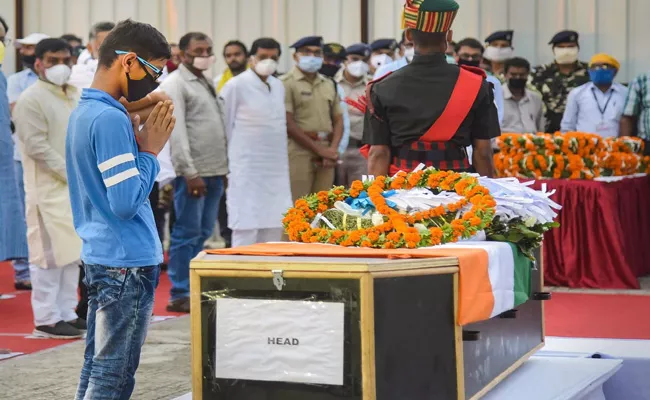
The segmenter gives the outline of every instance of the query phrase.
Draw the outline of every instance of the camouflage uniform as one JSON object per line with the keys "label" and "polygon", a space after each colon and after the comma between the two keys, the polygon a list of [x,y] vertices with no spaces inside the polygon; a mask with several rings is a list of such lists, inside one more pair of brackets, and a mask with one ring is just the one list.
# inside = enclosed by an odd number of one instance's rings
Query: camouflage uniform
{"label": "camouflage uniform", "polygon": [[558,65],[554,63],[538,66],[532,71],[530,83],[536,87],[536,91],[542,94],[543,100],[546,107],[546,132],[553,133],[560,130],[560,125],[566,106],[567,98],[570,91],[574,88],[582,85],[590,81],[588,70],[588,64],[583,62],[578,61],[576,69],[569,75],[565,75],[560,72]]}

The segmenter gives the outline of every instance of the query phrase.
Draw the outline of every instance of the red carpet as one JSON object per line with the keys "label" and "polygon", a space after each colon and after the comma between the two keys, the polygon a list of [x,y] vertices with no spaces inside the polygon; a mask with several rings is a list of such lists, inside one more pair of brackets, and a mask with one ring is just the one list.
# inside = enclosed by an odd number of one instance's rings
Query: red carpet
{"label": "red carpet", "polygon": [[[554,293],[552,301],[546,302],[546,335],[551,336],[592,338],[650,339],[650,320],[647,316],[650,305],[650,296],[608,295],[575,294],[570,293]],[[0,263],[0,293],[9,293],[17,295],[14,299],[0,300],[0,348],[9,348],[15,352],[31,353],[71,342],[69,341],[33,339],[23,337],[32,333],[33,327],[30,299],[30,292],[15,292],[13,286],[13,269],[9,263]],[[161,277],[159,286],[156,293],[156,301],[154,309],[156,316],[180,315],[166,312],[165,308],[169,297],[170,282],[165,272]]]}
{"label": "red carpet", "polygon": [[[30,292],[16,292],[13,286],[13,269],[10,263],[0,263],[0,293],[17,295],[12,299],[0,300],[0,344],[0,348],[8,348],[15,352],[30,353],[73,342],[68,340],[32,339],[25,338],[26,335],[30,335],[34,328],[33,321],[33,315],[31,309]],[[183,314],[170,313],[165,310],[169,297],[170,283],[166,273],[163,273],[156,293],[154,312],[155,316],[177,316]]]}
{"label": "red carpet", "polygon": [[650,296],[634,295],[605,295],[570,293],[553,293],[553,299],[545,303],[546,327],[546,335],[552,336],[588,338],[639,339],[650,339],[650,320],[647,316],[650,309]]}

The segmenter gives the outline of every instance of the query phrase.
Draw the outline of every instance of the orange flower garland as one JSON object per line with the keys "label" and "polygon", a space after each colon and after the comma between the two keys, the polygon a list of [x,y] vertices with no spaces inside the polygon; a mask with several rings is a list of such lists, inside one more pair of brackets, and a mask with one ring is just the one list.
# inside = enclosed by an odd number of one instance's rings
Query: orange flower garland
{"label": "orange flower garland", "polygon": [[524,178],[545,179],[591,179],[601,176],[623,176],[638,173],[650,173],[650,157],[643,157],[644,142],[637,137],[603,138],[594,134],[575,132],[550,134],[522,134],[504,133],[496,140],[501,151],[494,156],[495,167],[500,176]]}
{"label": "orange flower garland", "polygon": [[[369,182],[354,181],[349,190],[339,187],[335,187],[329,191],[310,195],[296,201],[295,206],[286,213],[283,223],[290,240],[308,243],[327,243],[350,247],[356,246],[372,248],[411,248],[432,246],[457,241],[462,238],[468,238],[489,226],[494,216],[496,203],[486,188],[478,184],[478,179],[467,174],[429,169],[410,173],[400,172],[393,178],[381,176]],[[384,222],[371,228],[344,231],[344,230],[315,227],[311,223],[318,213],[331,209],[336,201],[342,201],[349,197],[357,198],[365,191],[376,210],[383,216]],[[443,191],[454,191],[463,198],[457,202],[444,206],[440,206],[411,214],[402,214],[390,207],[382,194],[387,190],[409,190],[417,187]],[[460,218],[455,218],[457,212],[469,208]]]}

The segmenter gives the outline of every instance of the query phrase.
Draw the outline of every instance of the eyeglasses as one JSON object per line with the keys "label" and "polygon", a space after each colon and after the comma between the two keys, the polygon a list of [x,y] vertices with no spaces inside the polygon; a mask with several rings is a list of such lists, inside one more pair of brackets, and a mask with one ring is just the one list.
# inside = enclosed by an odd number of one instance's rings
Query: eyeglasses
{"label": "eyeglasses", "polygon": [[480,60],[482,57],[482,55],[478,54],[466,54],[462,53],[464,54],[458,54],[458,57],[463,60],[467,61],[471,61]]}
{"label": "eyeglasses", "polygon": [[[137,60],[144,66],[148,67],[154,72],[153,76],[154,80],[157,80],[162,75],[163,71],[142,58],[136,55]],[[115,53],[119,55],[125,55],[130,53],[130,52],[118,50],[115,50]]]}

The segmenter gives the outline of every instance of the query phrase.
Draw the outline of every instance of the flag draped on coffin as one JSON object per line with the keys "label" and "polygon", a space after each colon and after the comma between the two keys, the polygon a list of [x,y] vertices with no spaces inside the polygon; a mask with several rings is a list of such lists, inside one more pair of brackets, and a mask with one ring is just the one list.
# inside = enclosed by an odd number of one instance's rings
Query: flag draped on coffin
{"label": "flag draped on coffin", "polygon": [[[471,314],[459,315],[461,325],[490,318],[512,309],[526,302],[530,298],[532,262],[512,243],[487,241],[473,242],[468,242],[438,246],[442,249],[446,248],[465,249],[483,249],[487,254],[487,265],[480,267],[487,269],[487,273],[477,274],[461,268],[460,273],[461,277],[459,290],[460,294],[460,310],[470,310]],[[462,304],[468,301],[474,305]],[[472,276],[465,276],[471,272]],[[482,282],[476,282],[479,278]]]}
{"label": "flag draped on coffin", "polygon": [[286,243],[267,243],[228,249],[212,250],[207,253],[218,254],[268,256],[293,256],[383,258],[415,258],[456,257],[459,261],[459,301],[458,324],[464,325],[489,319],[524,303],[529,297],[532,262],[521,253],[516,246],[509,243],[481,241],[469,241],[426,248],[412,249],[373,249],[346,247],[324,244]]}

